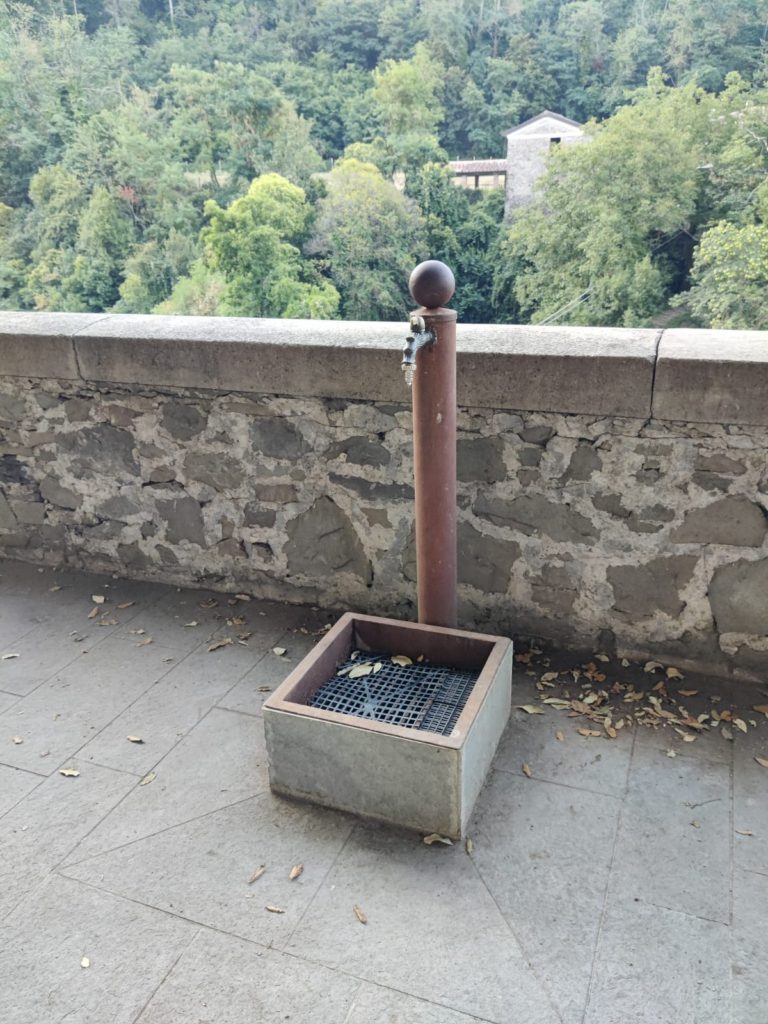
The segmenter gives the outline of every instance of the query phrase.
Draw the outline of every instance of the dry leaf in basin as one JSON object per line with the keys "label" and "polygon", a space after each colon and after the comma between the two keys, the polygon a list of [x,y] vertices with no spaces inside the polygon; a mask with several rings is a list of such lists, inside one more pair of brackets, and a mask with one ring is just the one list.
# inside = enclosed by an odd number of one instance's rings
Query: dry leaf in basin
{"label": "dry leaf in basin", "polygon": [[150,784],[156,777],[156,772],[150,772],[141,779],[139,783],[140,786],[144,786]]}
{"label": "dry leaf in basin", "polygon": [[682,673],[678,669],[674,667],[668,667],[666,670],[666,674],[667,678],[672,679],[683,679],[684,677]]}
{"label": "dry leaf in basin", "polygon": [[663,669],[663,665],[661,663],[654,661],[647,661],[644,666],[644,672],[649,673],[654,672],[658,670]]}
{"label": "dry leaf in basin", "polygon": [[77,777],[80,775],[80,771],[74,768],[64,768],[59,770],[59,774],[66,777]]}
{"label": "dry leaf in basin", "polygon": [[395,655],[390,658],[392,663],[402,667],[405,667],[413,663],[411,658],[407,656],[403,655]]}
{"label": "dry leaf in basin", "polygon": [[261,864],[251,875],[248,880],[248,884],[251,884],[256,881],[263,876],[266,870],[266,865]]}
{"label": "dry leaf in basin", "polygon": [[359,906],[355,904],[353,907],[353,911],[359,922],[364,925],[367,924],[367,918],[365,914]]}
{"label": "dry leaf in basin", "polygon": [[532,771],[530,767],[527,763],[522,763],[522,771],[528,778],[532,778]]}
{"label": "dry leaf in basin", "polygon": [[274,905],[266,905],[265,909],[271,913],[281,914],[286,913],[284,909]]}
{"label": "dry leaf in basin", "polygon": [[687,697],[697,695],[699,691],[691,689],[683,690],[678,691],[680,696]]}
{"label": "dry leaf in basin", "polygon": [[442,836],[436,833],[429,834],[423,838],[423,843],[430,846],[436,843],[447,845],[453,845],[452,841],[450,838]]}
{"label": "dry leaf in basin", "polygon": [[215,641],[210,644],[207,649],[209,653],[213,652],[224,647],[232,644],[233,642],[231,637],[226,637]]}
{"label": "dry leaf in basin", "polygon": [[535,714],[544,714],[544,711],[539,707],[535,705],[529,704],[524,705],[520,705],[516,706],[516,708],[524,711],[528,714],[534,715]]}
{"label": "dry leaf in basin", "polygon": [[299,863],[293,866],[289,874],[289,880],[293,881],[299,877],[302,873],[304,869],[303,863]]}
{"label": "dry leaf in basin", "polygon": [[359,665],[355,665],[349,672],[349,678],[352,679],[363,677],[373,672],[373,665],[369,663],[364,663]]}
{"label": "dry leaf in basin", "polygon": [[738,729],[744,733],[747,733],[748,728],[745,722],[740,718],[733,718],[733,725]]}

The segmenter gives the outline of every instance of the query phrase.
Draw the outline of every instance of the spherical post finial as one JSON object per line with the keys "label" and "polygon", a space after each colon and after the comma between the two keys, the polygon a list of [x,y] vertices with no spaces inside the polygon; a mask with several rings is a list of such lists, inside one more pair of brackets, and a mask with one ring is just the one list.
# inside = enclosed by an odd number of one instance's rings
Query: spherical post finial
{"label": "spherical post finial", "polygon": [[455,279],[452,271],[447,265],[437,260],[427,260],[415,267],[409,278],[409,290],[413,298],[419,305],[428,309],[438,308],[448,302],[455,292]]}

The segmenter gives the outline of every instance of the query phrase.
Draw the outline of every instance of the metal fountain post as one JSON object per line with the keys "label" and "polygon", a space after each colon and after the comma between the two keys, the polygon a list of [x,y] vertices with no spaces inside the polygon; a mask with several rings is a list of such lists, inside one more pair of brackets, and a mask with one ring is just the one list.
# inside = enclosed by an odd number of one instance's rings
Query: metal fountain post
{"label": "metal fountain post", "polygon": [[411,332],[404,347],[403,364],[406,380],[413,392],[414,466],[418,612],[418,623],[456,628],[457,619],[456,434],[456,311],[442,307],[453,295],[455,288],[454,274],[446,265],[436,260],[428,260],[418,265],[409,278],[409,288],[412,296],[421,306],[410,315]]}

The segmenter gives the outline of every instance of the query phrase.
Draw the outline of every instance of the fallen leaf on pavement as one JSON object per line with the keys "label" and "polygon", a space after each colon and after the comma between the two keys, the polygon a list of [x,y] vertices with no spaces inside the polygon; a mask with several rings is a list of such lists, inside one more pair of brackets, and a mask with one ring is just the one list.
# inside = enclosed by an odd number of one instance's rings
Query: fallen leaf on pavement
{"label": "fallen leaf on pavement", "polygon": [[599,737],[604,735],[598,731],[585,728],[580,728],[576,731],[581,735],[587,737]]}
{"label": "fallen leaf on pavement", "polygon": [[233,642],[231,637],[226,637],[215,641],[210,644],[207,649],[209,653],[213,652],[224,647],[232,644]]}
{"label": "fallen leaf on pavement", "polygon": [[530,767],[527,763],[522,763],[522,771],[528,778],[532,778],[532,771]]}
{"label": "fallen leaf on pavement", "polygon": [[294,880],[299,877],[302,873],[304,869],[303,863],[300,863],[293,866],[289,874],[289,880]]}
{"label": "fallen leaf on pavement", "polygon": [[285,913],[285,909],[272,905],[268,905],[264,908],[269,912],[279,914]]}
{"label": "fallen leaf on pavement", "polygon": [[92,600],[94,604],[99,605],[104,604],[106,598],[102,595],[92,595]]}
{"label": "fallen leaf on pavement", "polygon": [[287,652],[287,649],[282,647],[277,646],[272,648],[272,653],[280,657],[284,656]]}
{"label": "fallen leaf on pavement", "polygon": [[562,731],[561,730],[557,730],[555,734],[556,740],[563,742],[564,740],[564,735]]}
{"label": "fallen leaf on pavement", "polygon": [[763,767],[768,769],[768,758],[764,758],[759,756],[755,756],[755,761]]}
{"label": "fallen leaf on pavement", "polygon": [[649,673],[656,671],[660,669],[663,669],[663,665],[661,663],[654,661],[647,661],[644,666],[644,672]]}
{"label": "fallen leaf on pavement", "polygon": [[740,718],[733,718],[733,725],[737,728],[744,733],[747,733],[748,728],[745,722]]}
{"label": "fallen leaf on pavement", "polygon": [[467,837],[465,843],[465,849],[467,854],[470,855],[472,854],[474,847],[473,840],[469,837]]}
{"label": "fallen leaf on pavement", "polygon": [[256,881],[261,877],[262,877],[266,870],[266,865],[260,865],[253,873],[248,880],[248,884],[251,884]]}
{"label": "fallen leaf on pavement", "polygon": [[754,705],[753,710],[757,712],[766,715],[768,718],[768,704],[763,704],[761,705]]}
{"label": "fallen leaf on pavement", "polygon": [[147,637],[139,642],[136,646],[141,647],[147,646],[153,643],[153,637]]}
{"label": "fallen leaf on pavement", "polygon": [[672,679],[683,679],[684,677],[682,673],[678,669],[674,667],[668,667],[666,670],[666,674],[667,678]]}
{"label": "fallen leaf on pavement", "polygon": [[748,837],[753,836],[753,832],[748,830],[742,830],[736,829],[735,832],[740,835]]}
{"label": "fallen leaf on pavement", "polygon": [[80,964],[81,968],[90,968],[90,959],[84,955],[81,959]]}
{"label": "fallen leaf on pavement", "polygon": [[257,688],[258,692],[270,692],[272,691],[272,687],[262,686]]}
{"label": "fallen leaf on pavement", "polygon": [[668,748],[666,752],[666,756],[671,758],[675,758],[677,755],[676,753],[672,748]]}
{"label": "fallen leaf on pavement", "polygon": [[99,610],[98,606],[94,606],[87,616],[88,619],[93,619],[99,614]]}
{"label": "fallen leaf on pavement", "polygon": [[453,845],[452,840],[433,832],[432,834],[428,835],[423,838],[423,843],[430,846],[435,843],[439,843],[447,845]]}
{"label": "fallen leaf on pavement", "polygon": [[544,711],[539,707],[535,705],[529,704],[521,705],[515,706],[519,709],[524,711],[528,714],[544,714]]}
{"label": "fallen leaf on pavement", "polygon": [[134,605],[136,603],[133,601],[128,601],[119,603],[116,607],[121,610],[128,608]]}
{"label": "fallen leaf on pavement", "polygon": [[687,697],[697,695],[699,691],[695,690],[688,689],[686,690],[682,690],[678,691],[681,696]]}
{"label": "fallen leaf on pavement", "polygon": [[156,772],[150,772],[142,778],[139,783],[140,786],[144,786],[150,784],[156,777]]}
{"label": "fallen leaf on pavement", "polygon": [[19,745],[23,743],[24,742],[22,737],[18,736],[13,736],[12,739],[14,744]]}
{"label": "fallen leaf on pavement", "polygon": [[129,735],[125,738],[129,741],[136,744],[143,744],[144,740],[138,736]]}
{"label": "fallen leaf on pavement", "polygon": [[359,906],[355,904],[353,907],[353,911],[359,922],[364,925],[368,923],[367,918],[365,914]]}
{"label": "fallen leaf on pavement", "polygon": [[690,822],[691,826],[695,827],[696,828],[701,828],[700,823],[698,820],[694,820]]}
{"label": "fallen leaf on pavement", "polygon": [[198,621],[196,620],[192,620],[192,621],[185,623],[184,626],[186,628],[192,627],[196,627],[198,625]]}
{"label": "fallen leaf on pavement", "polygon": [[65,768],[59,770],[59,774],[66,777],[77,777],[80,775],[80,771],[74,768]]}

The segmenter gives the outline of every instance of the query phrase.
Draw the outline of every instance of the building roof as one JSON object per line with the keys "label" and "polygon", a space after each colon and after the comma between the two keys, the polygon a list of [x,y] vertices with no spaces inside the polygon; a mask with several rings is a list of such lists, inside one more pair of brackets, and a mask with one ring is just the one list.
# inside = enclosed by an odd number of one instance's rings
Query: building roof
{"label": "building roof", "polygon": [[507,172],[507,159],[488,159],[486,160],[465,160],[451,161],[448,166],[457,174],[475,174]]}
{"label": "building roof", "polygon": [[578,128],[583,128],[582,124],[576,121],[554,112],[544,109],[541,113],[502,133],[506,137],[522,129],[530,126],[546,118],[553,119],[566,126]]}

